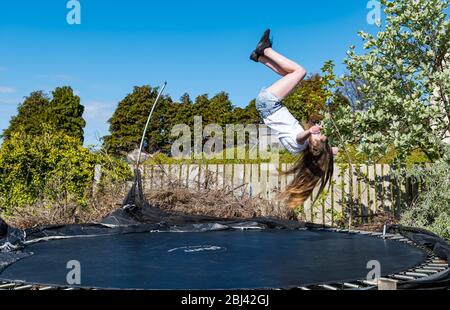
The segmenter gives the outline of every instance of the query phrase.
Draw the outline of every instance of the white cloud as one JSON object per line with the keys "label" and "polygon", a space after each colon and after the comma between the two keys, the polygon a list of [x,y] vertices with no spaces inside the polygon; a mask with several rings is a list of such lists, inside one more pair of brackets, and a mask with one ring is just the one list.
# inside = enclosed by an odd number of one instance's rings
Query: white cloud
{"label": "white cloud", "polygon": [[0,86],[0,94],[7,94],[16,92],[16,89],[14,88],[4,86]]}
{"label": "white cloud", "polygon": [[116,106],[115,104],[111,103],[104,102],[98,101],[87,101],[89,102],[81,103],[85,106],[85,110],[83,116],[84,116],[86,120],[95,120],[99,122],[104,122],[106,123],[107,121],[112,115]]}
{"label": "white cloud", "polygon": [[99,101],[85,101],[81,103],[85,106],[85,110],[83,116],[87,123],[85,130],[85,145],[101,145],[100,138],[108,133],[108,124],[107,122],[113,114],[117,104]]}

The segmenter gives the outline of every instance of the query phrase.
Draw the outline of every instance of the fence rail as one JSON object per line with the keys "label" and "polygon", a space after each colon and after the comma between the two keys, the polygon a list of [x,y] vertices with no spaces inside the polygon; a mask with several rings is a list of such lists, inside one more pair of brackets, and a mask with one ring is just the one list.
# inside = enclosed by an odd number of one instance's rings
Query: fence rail
{"label": "fence rail", "polygon": [[[351,213],[355,221],[356,217],[361,221],[381,212],[388,212],[397,217],[400,215],[401,210],[411,203],[417,195],[420,186],[405,179],[401,180],[392,173],[400,167],[392,165],[354,165],[348,168],[348,165],[335,167],[332,183],[330,188],[319,197],[313,206],[312,202],[317,194],[317,188],[313,195],[303,206],[303,212],[307,221],[320,224],[333,225],[345,218],[345,214],[349,214],[348,201],[352,199],[354,208]],[[258,196],[264,199],[274,200],[279,192],[284,190],[294,177],[280,173],[289,170],[290,164],[211,164],[207,165],[189,164],[175,164],[173,165],[151,165],[143,167],[143,185],[145,190],[159,187],[168,182],[176,181],[184,186],[195,188],[208,187],[218,189],[237,189],[254,197]]]}

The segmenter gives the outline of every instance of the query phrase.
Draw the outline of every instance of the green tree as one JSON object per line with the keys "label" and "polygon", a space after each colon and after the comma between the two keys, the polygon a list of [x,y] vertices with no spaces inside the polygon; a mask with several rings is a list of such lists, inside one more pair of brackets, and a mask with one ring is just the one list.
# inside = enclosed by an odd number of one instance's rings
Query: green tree
{"label": "green tree", "polygon": [[201,95],[196,98],[194,103],[192,107],[192,116],[202,116],[203,124],[216,124],[223,125],[230,124],[233,120],[233,111],[234,107],[229,98],[228,94],[224,92],[220,92],[211,98],[206,94]]}
{"label": "green tree", "polygon": [[209,108],[212,113],[212,117],[208,123],[212,123],[217,124],[221,126],[224,126],[233,122],[233,111],[234,107],[229,98],[228,94],[224,92],[220,92],[210,99]]}
{"label": "green tree", "polygon": [[210,102],[208,94],[203,94],[196,97],[192,107],[192,115],[195,116],[202,116],[204,124],[205,123],[207,123],[214,118],[214,112],[210,110]]}
{"label": "green tree", "polygon": [[84,106],[80,104],[80,97],[75,95],[71,87],[66,86],[62,87],[57,87],[52,93],[52,99],[48,110],[46,111],[49,124],[67,135],[78,139],[83,142],[84,140],[84,128],[86,123],[82,116],[84,112]]}
{"label": "green tree", "polygon": [[365,42],[363,54],[357,55],[355,47],[351,48],[345,62],[350,73],[346,80],[353,82],[360,80],[365,81],[359,88],[367,110],[342,115],[354,124],[353,136],[360,142],[359,150],[375,157],[382,156],[392,146],[397,150],[398,160],[403,160],[415,149],[422,149],[432,161],[444,156],[442,139],[449,130],[450,105],[448,94],[450,94],[450,69],[446,59],[450,51],[450,25],[447,13],[450,4],[450,0],[382,0],[385,14],[385,28],[376,35],[360,32],[360,36]]}
{"label": "green tree", "polygon": [[42,131],[41,124],[46,121],[46,115],[45,111],[49,106],[50,100],[44,92],[40,91],[36,91],[31,93],[18,107],[18,114],[12,117],[8,128],[3,131],[2,137],[8,140],[15,131],[23,130],[30,134],[37,134]]}
{"label": "green tree", "polygon": [[85,126],[85,122],[82,116],[85,108],[80,104],[80,98],[73,94],[72,88],[66,86],[56,88],[52,93],[51,99],[48,95],[41,91],[31,93],[18,108],[18,114],[12,118],[9,127],[3,133],[4,139],[9,139],[14,132],[24,131],[28,134],[33,135],[39,135],[44,129],[48,130],[50,128],[55,131],[60,131],[68,136],[76,138],[82,143],[84,134],[83,129]]}
{"label": "green tree", "polygon": [[170,117],[170,123],[171,127],[178,124],[184,124],[188,125],[192,127],[193,125],[193,105],[192,101],[187,93],[185,93],[180,97],[179,102],[175,102],[169,106],[168,114]]}
{"label": "green tree", "polygon": [[[123,100],[119,102],[118,106],[110,120],[108,121],[110,125],[110,134],[104,137],[104,147],[109,153],[117,155],[123,155],[139,147],[144,127],[153,104],[156,99],[158,92],[158,88],[154,88],[147,86],[134,87],[133,92],[127,95]],[[144,143],[144,150],[148,152],[152,152],[170,149],[170,126],[168,113],[172,104],[171,98],[167,96],[162,96],[155,110],[150,123]]]}
{"label": "green tree", "polygon": [[325,92],[323,87],[322,78],[317,74],[315,74],[302,81],[290,95],[283,101],[285,105],[298,120],[304,124],[306,124],[311,121],[317,121],[321,119],[320,115],[326,106],[326,101]]}
{"label": "green tree", "polygon": [[261,122],[261,118],[259,113],[256,108],[256,100],[254,99],[244,108],[242,108],[238,107],[234,109],[233,114],[233,123],[238,124],[258,124]]}

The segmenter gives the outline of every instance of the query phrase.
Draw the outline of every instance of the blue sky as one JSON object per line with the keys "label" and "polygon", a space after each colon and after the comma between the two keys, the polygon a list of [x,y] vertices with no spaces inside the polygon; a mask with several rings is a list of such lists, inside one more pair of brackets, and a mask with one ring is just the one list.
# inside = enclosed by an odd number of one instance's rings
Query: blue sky
{"label": "blue sky", "polygon": [[337,73],[344,73],[342,62],[350,44],[360,45],[361,41],[357,35],[360,30],[372,32],[378,28],[367,23],[367,0],[275,1],[232,0],[222,1],[203,0],[177,1],[130,0],[124,1],[94,0],[81,0],[81,25],[70,25],[66,22],[67,0],[46,0],[36,1],[14,0],[0,0],[0,130],[6,128],[23,97],[36,90],[50,91],[58,86],[69,85],[76,91],[86,109],[84,116],[87,122],[85,133],[86,144],[98,144],[98,138],[108,133],[107,121],[122,98],[131,91],[133,86],[149,84],[156,87],[164,81],[168,81],[167,93],[177,100],[186,91],[193,97],[206,93],[213,95],[222,90],[228,92],[233,103],[237,106],[244,106],[255,97],[260,88],[274,82],[276,75],[247,59],[265,27],[271,27],[274,37],[274,48],[299,62],[311,73],[318,72],[325,61],[331,59],[337,64]]}

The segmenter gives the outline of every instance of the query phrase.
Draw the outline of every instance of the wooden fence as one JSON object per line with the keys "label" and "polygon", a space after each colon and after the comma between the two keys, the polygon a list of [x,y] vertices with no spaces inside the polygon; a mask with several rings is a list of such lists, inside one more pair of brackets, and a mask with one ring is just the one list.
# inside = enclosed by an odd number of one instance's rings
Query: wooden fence
{"label": "wooden fence", "polygon": [[[389,212],[394,216],[398,217],[402,209],[411,203],[417,195],[419,186],[405,179],[401,180],[392,173],[400,167],[391,165],[353,165],[351,168],[347,166],[335,166],[333,180],[330,188],[312,205],[314,196],[303,205],[303,212],[307,221],[320,224],[334,225],[350,218],[353,223],[364,222],[373,215],[382,212]],[[235,189],[239,195],[245,193],[254,197],[258,196],[265,199],[274,199],[278,193],[286,188],[294,176],[287,176],[278,171],[285,171],[289,168],[288,164],[225,164],[201,165],[176,164],[172,165],[152,165],[143,167],[143,184],[145,191],[174,181],[190,188],[197,188],[206,187],[218,189]],[[348,206],[351,198],[354,206],[351,213]]]}

